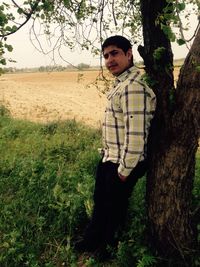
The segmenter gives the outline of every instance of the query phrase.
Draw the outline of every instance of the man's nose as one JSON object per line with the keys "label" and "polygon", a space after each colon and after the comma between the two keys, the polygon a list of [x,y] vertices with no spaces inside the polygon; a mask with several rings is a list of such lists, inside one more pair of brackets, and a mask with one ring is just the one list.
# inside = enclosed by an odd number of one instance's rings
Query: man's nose
{"label": "man's nose", "polygon": [[108,61],[106,62],[108,62],[112,61],[114,57],[113,56],[113,55],[109,53],[106,60]]}

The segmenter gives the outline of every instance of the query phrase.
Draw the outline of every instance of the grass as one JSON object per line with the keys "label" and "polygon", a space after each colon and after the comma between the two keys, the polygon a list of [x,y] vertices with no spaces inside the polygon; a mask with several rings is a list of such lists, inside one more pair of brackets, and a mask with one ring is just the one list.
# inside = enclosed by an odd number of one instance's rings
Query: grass
{"label": "grass", "polygon": [[[9,117],[9,112],[1,106],[0,113],[0,239],[0,266],[9,267],[27,266],[32,267],[43,266],[47,267],[60,266],[77,266],[78,256],[73,250],[72,242],[84,227],[92,210],[92,196],[94,181],[95,167],[99,159],[97,149],[100,145],[100,132],[77,123],[73,120],[60,123],[52,123],[44,125],[31,123],[26,121],[14,120]],[[154,259],[143,242],[143,238],[146,222],[144,197],[145,193],[145,178],[142,178],[135,188],[130,207],[130,214],[126,229],[123,234],[123,241],[119,243],[119,247],[114,261],[103,266],[123,267],[133,266],[132,262],[138,262],[136,266],[153,266]],[[200,185],[200,158],[198,154],[197,159],[195,184],[193,192],[194,198],[194,206],[197,207],[200,199],[199,189]],[[102,266],[92,258],[86,260],[85,266]]]}
{"label": "grass", "polygon": [[21,266],[23,262],[27,266],[38,266],[39,262],[48,266],[47,258],[52,264],[61,261],[71,263],[71,259],[67,255],[73,258],[73,254],[67,250],[71,249],[70,242],[79,225],[87,219],[87,213],[91,213],[92,205],[91,196],[96,162],[98,161],[98,155],[96,151],[100,138],[98,133],[81,125],[77,125],[76,121],[70,121],[63,123],[54,123],[46,125],[39,125],[27,122],[13,120],[6,116],[0,118],[0,185],[1,191],[0,198],[1,214],[0,237],[1,241],[0,250],[0,266]]}

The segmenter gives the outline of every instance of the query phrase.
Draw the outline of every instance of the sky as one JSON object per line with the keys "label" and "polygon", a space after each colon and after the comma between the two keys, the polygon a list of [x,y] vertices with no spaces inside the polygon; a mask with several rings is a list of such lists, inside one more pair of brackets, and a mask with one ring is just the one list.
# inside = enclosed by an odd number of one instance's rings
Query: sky
{"label": "sky", "polygon": [[[26,68],[38,67],[42,66],[53,65],[54,63],[49,55],[45,55],[38,51],[36,49],[31,42],[29,36],[29,31],[31,26],[31,22],[30,22],[19,30],[19,31],[14,34],[9,36],[7,40],[8,44],[12,45],[14,49],[12,53],[6,53],[7,58],[10,58],[18,62],[16,63],[11,63],[9,61],[6,67]],[[74,51],[74,52],[69,49],[64,47],[62,54],[66,61],[67,61],[73,65],[76,66],[81,63],[89,64],[91,66],[97,66],[100,64],[100,60],[98,56],[94,57],[90,52],[85,50],[81,52],[82,51]],[[181,58],[185,58],[188,52],[188,48],[184,45],[180,46],[175,43],[172,43],[172,49],[174,54],[174,58],[177,59]],[[197,25],[197,20],[196,16],[192,17],[190,23],[192,28],[186,33],[186,38],[190,38],[193,34],[194,30]],[[137,47],[136,44],[133,48],[134,61],[141,61],[142,59],[137,51]],[[64,61],[57,55],[55,64],[66,66],[68,64]]]}

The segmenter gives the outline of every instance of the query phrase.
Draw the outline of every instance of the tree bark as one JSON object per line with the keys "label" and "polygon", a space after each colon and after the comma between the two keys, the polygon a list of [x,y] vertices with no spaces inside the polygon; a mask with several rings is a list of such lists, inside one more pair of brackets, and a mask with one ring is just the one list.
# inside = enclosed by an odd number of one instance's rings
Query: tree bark
{"label": "tree bark", "polygon": [[[192,224],[191,211],[191,203],[195,163],[195,156],[198,145],[198,139],[200,135],[200,73],[197,66],[200,66],[200,51],[199,47],[200,39],[200,30],[198,31],[192,47],[187,57],[181,70],[177,85],[177,89],[174,91],[173,68],[173,57],[170,42],[160,28],[155,22],[159,14],[162,14],[164,8],[167,3],[161,0],[141,0],[141,9],[143,20],[143,25],[144,47],[140,47],[139,51],[143,58],[146,68],[146,72],[154,82],[153,89],[157,97],[157,109],[150,133],[148,145],[149,168],[147,176],[147,199],[149,223],[149,227],[153,245],[158,251],[160,256],[170,258],[179,257],[177,265],[172,266],[192,266],[188,259],[192,252],[194,251],[196,242],[195,229]],[[159,47],[165,47],[165,52],[161,58],[156,61],[153,55],[155,50]]]}

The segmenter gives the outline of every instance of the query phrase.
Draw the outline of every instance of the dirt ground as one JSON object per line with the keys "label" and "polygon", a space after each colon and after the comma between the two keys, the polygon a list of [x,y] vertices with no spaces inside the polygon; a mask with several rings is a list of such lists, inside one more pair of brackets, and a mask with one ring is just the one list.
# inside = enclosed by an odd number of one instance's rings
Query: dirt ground
{"label": "dirt ground", "polygon": [[72,72],[61,72],[39,73],[29,73],[7,74],[0,76],[0,103],[2,103],[10,110],[11,114],[14,118],[20,118],[37,122],[48,122],[60,120],[73,119],[83,122],[90,126],[99,127],[101,124],[102,117],[104,110],[106,98],[105,94],[102,94],[93,84],[100,71],[92,71],[82,72],[74,71]]}
{"label": "dirt ground", "polygon": [[[86,71],[82,72],[76,71],[68,71],[66,72],[32,73],[27,73],[5,74],[0,77],[0,104],[2,103],[10,110],[11,114],[14,118],[19,118],[37,122],[48,122],[60,120],[73,119],[83,122],[90,126],[101,127],[102,117],[103,117],[106,100],[105,94],[101,93],[102,88],[102,84],[98,83],[99,89],[93,84],[98,76],[100,71]],[[178,72],[176,69],[175,74],[175,78],[177,78]]]}

